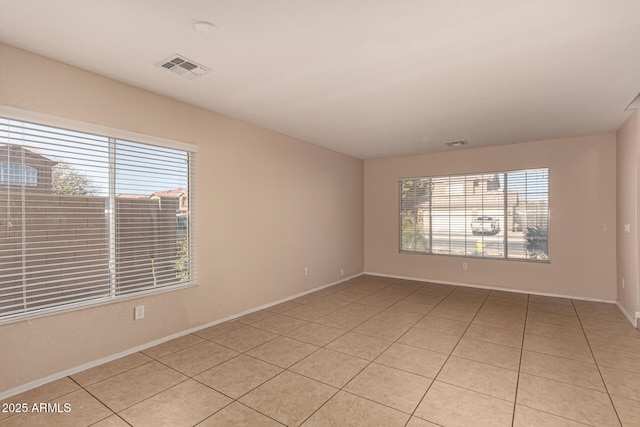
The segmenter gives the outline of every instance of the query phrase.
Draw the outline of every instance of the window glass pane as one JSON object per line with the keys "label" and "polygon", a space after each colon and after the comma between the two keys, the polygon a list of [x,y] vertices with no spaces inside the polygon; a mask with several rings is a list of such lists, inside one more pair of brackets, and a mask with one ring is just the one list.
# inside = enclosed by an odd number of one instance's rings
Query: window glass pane
{"label": "window glass pane", "polygon": [[116,225],[116,247],[117,293],[120,294],[178,284],[189,280],[187,264],[188,256],[188,196],[189,156],[185,151],[126,141],[118,140],[115,147]]}
{"label": "window glass pane", "polygon": [[150,145],[4,118],[0,118],[0,320],[23,316],[27,313],[58,309],[74,304],[114,298],[122,294],[191,283],[194,279],[189,201],[195,155],[187,151]]}
{"label": "window glass pane", "polygon": [[108,223],[105,215],[106,195],[101,186],[108,171],[106,154],[108,142],[106,138],[39,125],[3,119],[0,123],[0,161],[3,165],[0,193],[0,270],[2,274],[0,281],[0,316],[63,305],[108,296],[110,288],[108,270]]}
{"label": "window glass pane", "polygon": [[548,168],[529,170],[515,171],[507,173],[507,183],[509,191],[508,216],[509,223],[508,246],[509,258],[538,260],[545,261],[549,259],[549,246],[548,242],[549,222],[549,205],[548,201],[549,195],[549,172]]}
{"label": "window glass pane", "polygon": [[[548,229],[549,221],[548,198],[548,169],[543,169],[404,179],[400,180],[401,196],[401,250],[438,254],[494,258],[507,258],[548,261]],[[429,183],[429,190],[418,194],[421,183]]]}
{"label": "window glass pane", "polygon": [[429,226],[430,228],[429,217],[430,183],[428,179],[417,178],[409,180],[402,180],[400,184],[401,202],[401,251],[406,251],[429,252]]}

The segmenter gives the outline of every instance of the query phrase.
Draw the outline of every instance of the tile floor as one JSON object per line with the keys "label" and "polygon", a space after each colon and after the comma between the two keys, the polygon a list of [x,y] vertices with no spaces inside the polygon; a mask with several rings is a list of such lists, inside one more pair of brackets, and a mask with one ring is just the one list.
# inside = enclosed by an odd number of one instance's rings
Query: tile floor
{"label": "tile floor", "polygon": [[213,426],[430,426],[640,426],[640,336],[615,305],[367,276],[361,277],[174,340],[48,384],[5,401],[70,404],[71,413],[0,414],[0,426]]}

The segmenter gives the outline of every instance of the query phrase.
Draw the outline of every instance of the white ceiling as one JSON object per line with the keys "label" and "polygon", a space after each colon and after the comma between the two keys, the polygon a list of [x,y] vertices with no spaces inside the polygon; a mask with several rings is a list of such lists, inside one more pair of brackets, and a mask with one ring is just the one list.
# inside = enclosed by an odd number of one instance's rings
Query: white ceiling
{"label": "white ceiling", "polygon": [[[0,41],[167,96],[246,121],[359,158],[371,158],[449,150],[446,141],[467,139],[472,147],[615,131],[631,113],[624,110],[640,91],[640,0],[623,0],[189,0],[0,0]],[[211,68],[210,74],[188,81],[154,64],[177,53]],[[210,21],[220,28],[213,37],[194,31],[195,21]]]}

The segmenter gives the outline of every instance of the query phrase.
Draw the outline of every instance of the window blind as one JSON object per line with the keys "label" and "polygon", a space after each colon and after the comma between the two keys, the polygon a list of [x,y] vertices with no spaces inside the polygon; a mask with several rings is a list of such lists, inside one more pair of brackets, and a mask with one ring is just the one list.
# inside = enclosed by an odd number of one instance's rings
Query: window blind
{"label": "window blind", "polygon": [[163,290],[195,283],[193,206],[194,200],[195,152],[132,141],[0,117],[0,161],[13,174],[10,179],[0,180],[0,321],[28,315],[121,298],[127,295]]}
{"label": "window blind", "polygon": [[444,176],[408,178],[399,180],[400,208],[400,251],[463,256],[543,261],[549,261],[548,233],[549,227],[549,168],[523,170]]}

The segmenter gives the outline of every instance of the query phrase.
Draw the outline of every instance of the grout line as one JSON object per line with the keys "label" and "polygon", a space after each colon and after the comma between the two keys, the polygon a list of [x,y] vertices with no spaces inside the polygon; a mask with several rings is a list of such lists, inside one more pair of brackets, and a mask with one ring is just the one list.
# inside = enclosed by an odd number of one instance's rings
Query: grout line
{"label": "grout line", "polygon": [[621,420],[610,393],[601,371],[600,367],[595,357],[585,330],[575,305],[574,301],[572,299],[572,303],[582,330],[585,336],[590,353],[593,359],[601,379],[612,407],[620,425],[624,425]]}
{"label": "grout line", "polygon": [[516,389],[514,399],[512,419],[512,427],[515,423],[515,417],[517,402],[518,393],[520,376],[522,364],[522,360],[524,352],[524,343],[529,312],[529,296],[527,296],[527,301],[525,309],[525,323],[523,329],[522,335],[522,339],[520,351],[520,356],[518,368],[518,373],[516,383]]}

